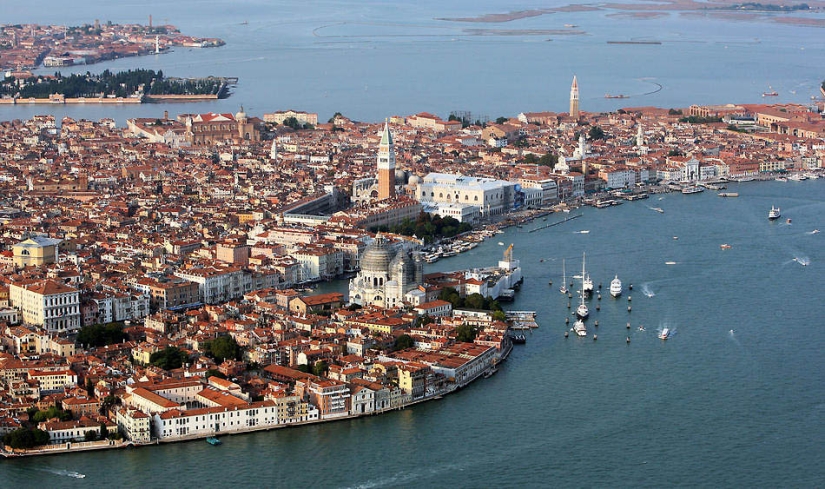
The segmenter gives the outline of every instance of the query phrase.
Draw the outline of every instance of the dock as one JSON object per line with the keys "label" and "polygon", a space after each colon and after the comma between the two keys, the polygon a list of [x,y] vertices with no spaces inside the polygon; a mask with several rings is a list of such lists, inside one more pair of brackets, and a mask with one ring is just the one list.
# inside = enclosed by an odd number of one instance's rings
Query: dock
{"label": "dock", "polygon": [[536,311],[505,311],[506,317],[511,330],[529,330],[538,328],[538,324],[536,321]]}
{"label": "dock", "polygon": [[582,217],[582,214],[578,214],[566,218],[560,221],[554,222],[549,224],[543,225],[533,229],[528,230],[528,233],[536,232],[537,231],[555,226],[572,220],[577,218]]}

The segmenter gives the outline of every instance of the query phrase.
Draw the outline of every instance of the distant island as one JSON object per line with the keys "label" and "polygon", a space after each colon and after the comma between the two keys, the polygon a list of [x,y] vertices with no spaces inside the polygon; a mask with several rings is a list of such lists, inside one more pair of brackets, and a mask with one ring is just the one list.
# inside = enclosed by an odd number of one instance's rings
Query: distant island
{"label": "distant island", "polygon": [[100,75],[87,74],[74,74],[64,77],[59,71],[53,75],[32,76],[28,78],[9,76],[0,82],[0,97],[4,100],[28,102],[41,101],[52,103],[69,103],[73,100],[100,99],[124,101],[128,100],[134,103],[173,99],[178,100],[196,100],[226,98],[229,94],[229,86],[237,81],[233,78],[217,77],[195,78],[165,78],[163,72],[146,69],[137,69],[114,73],[106,69]]}
{"label": "distant island", "polygon": [[182,34],[174,25],[153,26],[150,15],[149,25],[101,23],[96,19],[93,24],[78,26],[23,24],[0,24],[0,69],[22,71],[41,67],[59,67],[88,64],[124,57],[165,53],[173,46],[196,47],[200,48],[222,46],[226,42],[217,38],[200,38]]}

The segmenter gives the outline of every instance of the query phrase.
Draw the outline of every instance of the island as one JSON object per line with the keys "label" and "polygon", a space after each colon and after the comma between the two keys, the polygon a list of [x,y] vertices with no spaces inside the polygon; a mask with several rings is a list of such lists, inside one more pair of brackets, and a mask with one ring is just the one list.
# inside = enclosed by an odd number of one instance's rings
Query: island
{"label": "island", "polygon": [[0,69],[4,71],[25,71],[40,67],[60,67],[90,64],[123,57],[165,53],[176,46],[195,48],[217,47],[226,44],[222,39],[195,37],[183,34],[173,25],[153,25],[151,15],[148,25],[103,23],[96,19],[93,24],[77,26],[26,24],[0,24]]}
{"label": "island", "polygon": [[[261,113],[179,113],[127,119],[121,127],[111,118],[94,121],[44,115],[0,123],[0,430],[3,457],[33,456],[202,439],[217,445],[221,436],[376,415],[447,397],[509,365],[503,363],[541,320],[533,311],[504,307],[525,286],[518,251],[501,229],[543,220],[523,233],[544,232],[582,220],[575,208],[637,205],[653,193],[678,192],[681,198],[724,189],[729,182],[757,180],[799,181],[822,178],[825,100],[802,104],[730,104],[664,108],[623,106],[609,112],[581,111],[578,84],[574,80],[568,112],[525,112],[489,122],[460,111],[445,119],[428,111],[362,123],[339,113],[319,122],[318,114],[290,109]],[[488,257],[468,269],[445,271],[452,257],[478,248],[486,240]],[[160,73],[132,72],[127,77],[161,79]],[[667,218],[662,208],[648,207]]]}
{"label": "island", "polygon": [[43,76],[17,77],[13,75],[0,82],[0,103],[86,103],[95,101],[109,103],[137,103],[173,100],[177,101],[218,99],[228,97],[230,93],[229,87],[237,83],[237,78],[216,77],[194,78],[181,78],[165,77],[162,71],[156,72],[145,68],[114,73],[108,70],[96,75],[89,73],[64,76],[59,71],[53,75]]}

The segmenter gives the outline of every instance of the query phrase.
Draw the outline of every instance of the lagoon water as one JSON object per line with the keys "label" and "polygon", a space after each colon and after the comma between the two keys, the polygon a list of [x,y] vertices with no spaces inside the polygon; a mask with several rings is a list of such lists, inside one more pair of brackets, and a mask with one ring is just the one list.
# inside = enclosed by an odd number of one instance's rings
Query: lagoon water
{"label": "lagoon water", "polygon": [[[101,0],[74,2],[44,0],[32,5],[20,2],[4,5],[4,23],[34,22],[73,26],[95,21],[146,24],[151,13],[155,24],[172,23],[189,35],[224,38],[226,46],[215,49],[176,48],[172,53],[64,69],[63,73],[141,68],[161,70],[168,76],[237,76],[240,80],[233,96],[220,102],[146,105],[141,107],[45,106],[0,107],[0,119],[25,118],[46,112],[86,119],[113,118],[122,126],[129,117],[160,117],[165,109],[173,115],[188,112],[236,112],[241,104],[252,116],[289,108],[317,113],[324,122],[337,111],[356,120],[377,121],[394,114],[406,115],[427,111],[446,118],[451,111],[470,111],[474,118],[512,116],[524,111],[566,111],[572,77],[578,75],[583,111],[604,111],[636,106],[686,107],[691,104],[805,102],[818,93],[825,40],[821,28],[794,26],[772,22],[786,14],[760,14],[730,19],[713,18],[712,12],[696,13],[663,12],[663,17],[651,19],[632,18],[618,10],[605,9],[588,12],[558,12],[506,22],[462,22],[439,20],[567,5],[566,1],[533,2],[490,0],[356,2],[352,1],[286,1],[148,0],[131,4]],[[661,41],[658,45],[607,44],[611,41]],[[604,99],[605,93],[629,95],[628,99]],[[762,98],[771,87],[779,93],[779,97]],[[822,18],[823,13],[804,13],[803,17]]]}
{"label": "lagoon water", "polygon": [[[499,235],[466,254],[434,263],[428,270],[448,270],[496,263],[509,242],[526,273],[524,285],[510,309],[537,309],[540,324],[495,375],[441,400],[376,417],[223,438],[224,445],[215,448],[201,441],[130,450],[0,462],[3,486],[120,487],[321,487],[328,488],[441,487],[710,487],[817,487],[824,479],[822,439],[825,435],[825,385],[822,381],[825,307],[819,297],[825,261],[824,235],[811,232],[825,227],[825,179],[813,181],[732,184],[728,190],[740,193],[740,198],[720,198],[710,191],[695,195],[670,194],[602,210],[583,208],[581,218],[530,234],[529,230],[565,217],[560,213]],[[616,273],[625,282],[625,296],[592,301],[588,327],[599,339],[564,337],[567,299],[558,292],[563,257],[570,275],[580,269],[582,252],[586,252],[588,273],[605,288]],[[771,223],[766,218],[771,205],[781,206],[783,219]],[[658,340],[655,329],[667,326],[676,332],[670,340]],[[69,469],[88,475],[82,482],[59,475]]]}

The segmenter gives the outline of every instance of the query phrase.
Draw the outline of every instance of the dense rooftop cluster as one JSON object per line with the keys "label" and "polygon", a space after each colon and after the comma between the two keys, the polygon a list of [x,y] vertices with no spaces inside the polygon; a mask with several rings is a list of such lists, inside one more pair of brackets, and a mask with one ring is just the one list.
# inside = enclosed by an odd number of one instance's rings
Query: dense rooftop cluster
{"label": "dense rooftop cluster", "polygon": [[[417,189],[428,174],[461,174],[515,182],[554,181],[559,190],[548,204],[616,187],[615,173],[634,185],[658,180],[694,180],[819,169],[825,156],[825,124],[819,107],[747,105],[674,109],[636,108],[572,119],[567,114],[529,113],[481,127],[422,114],[389,119],[394,138],[399,196],[389,201],[364,200],[350,207],[352,188],[376,173],[376,153],[384,124],[357,123],[339,115],[327,122],[300,129],[239,114],[205,114],[130,120],[125,130],[109,118],[95,122],[43,116],[0,123],[0,337],[0,435],[33,426],[49,432],[52,442],[86,438],[92,429],[141,442],[210,435],[218,424],[223,431],[241,431],[379,412],[443,394],[480,376],[508,347],[507,326],[500,314],[456,311],[438,296],[448,287],[466,296],[483,286],[483,280],[444,273],[423,282],[419,303],[396,308],[349,307],[341,293],[312,294],[300,285],[356,271],[373,234],[363,227],[368,215],[416,205]],[[332,194],[332,218],[311,208]],[[199,123],[211,136],[208,144],[188,137]],[[399,246],[417,246],[415,238],[395,239]],[[58,405],[62,416],[36,414]],[[694,175],[683,172],[692,166],[708,169]],[[253,138],[236,128],[255,126]],[[573,181],[583,183],[577,195]]]}

